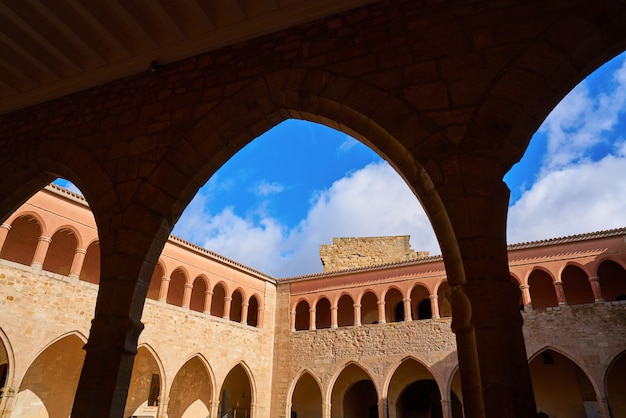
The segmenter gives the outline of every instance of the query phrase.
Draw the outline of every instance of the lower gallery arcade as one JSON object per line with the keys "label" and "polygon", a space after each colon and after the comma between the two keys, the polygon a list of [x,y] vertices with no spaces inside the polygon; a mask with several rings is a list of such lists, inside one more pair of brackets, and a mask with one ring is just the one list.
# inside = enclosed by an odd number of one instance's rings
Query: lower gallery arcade
{"label": "lower gallery arcade", "polygon": [[[153,274],[142,319],[145,328],[140,337],[124,417],[292,417],[357,418],[463,417],[463,398],[445,271],[440,257],[425,257],[279,280],[171,236]],[[2,377],[1,417],[69,417],[85,356],[84,351],[99,284],[99,245],[91,210],[80,196],[49,185],[16,211],[0,228],[0,358]],[[538,411],[549,417],[626,417],[626,230],[622,229],[509,246],[510,279],[522,290],[520,300],[530,372]]]}

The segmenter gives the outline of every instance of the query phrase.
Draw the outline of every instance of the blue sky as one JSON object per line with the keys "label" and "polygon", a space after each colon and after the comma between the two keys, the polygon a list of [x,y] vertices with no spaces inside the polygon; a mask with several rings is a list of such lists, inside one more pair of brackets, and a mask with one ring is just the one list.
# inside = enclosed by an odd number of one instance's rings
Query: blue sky
{"label": "blue sky", "polygon": [[[416,198],[395,171],[373,151],[345,134],[317,124],[289,119],[253,141],[223,166],[198,193],[174,228],[173,234],[276,277],[284,277],[320,272],[319,245],[331,243],[334,236],[410,235],[413,249],[430,251],[431,255],[441,254],[431,227]],[[534,136],[524,157],[504,178],[512,192],[507,232],[509,244],[626,226],[626,59],[626,54],[622,54],[603,66],[569,93],[548,117]]]}

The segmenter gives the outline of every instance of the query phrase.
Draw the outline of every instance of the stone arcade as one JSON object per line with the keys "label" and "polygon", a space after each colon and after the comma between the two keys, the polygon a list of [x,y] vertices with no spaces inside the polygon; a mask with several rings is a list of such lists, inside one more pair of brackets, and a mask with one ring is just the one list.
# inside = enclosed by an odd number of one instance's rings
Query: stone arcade
{"label": "stone arcade", "polygon": [[[92,319],[86,336],[85,355],[72,411],[72,417],[121,417],[124,413],[134,361],[143,351],[136,346],[144,328],[141,320],[151,278],[174,223],[198,189],[230,157],[254,138],[289,117],[320,122],[343,131],[371,146],[395,168],[419,198],[440,241],[453,314],[452,327],[456,341],[464,409],[467,417],[531,417],[537,413],[519,305],[520,291],[510,280],[505,231],[509,192],[501,178],[523,154],[534,131],[560,99],[595,68],[626,49],[626,2],[610,0],[344,1],[186,1],[172,2],[5,2],[0,9],[1,55],[0,88],[0,214],[4,221],[30,197],[56,177],[68,178],[83,191],[99,228],[100,280]],[[47,244],[45,238],[35,258],[40,260]],[[268,408],[267,399],[254,408]],[[409,365],[405,375],[417,374]]]}
{"label": "stone arcade", "polygon": [[[141,320],[146,326],[140,337],[123,416],[184,417],[291,417],[361,418],[372,413],[391,418],[420,416],[461,418],[465,399],[461,385],[454,334],[450,330],[452,309],[447,295],[449,287],[442,259],[411,250],[407,236],[370,238],[338,238],[319,250],[326,266],[324,273],[278,280],[171,236],[152,275]],[[100,251],[95,222],[84,199],[57,186],[48,186],[16,211],[0,228],[0,365],[4,374],[0,416],[23,418],[69,416],[85,355],[82,349],[90,328],[90,315],[98,293]],[[622,229],[509,246],[510,281],[522,290],[519,303],[525,321],[523,329],[537,408],[550,416],[585,417],[617,417],[626,415],[626,300],[626,249],[626,229]]]}

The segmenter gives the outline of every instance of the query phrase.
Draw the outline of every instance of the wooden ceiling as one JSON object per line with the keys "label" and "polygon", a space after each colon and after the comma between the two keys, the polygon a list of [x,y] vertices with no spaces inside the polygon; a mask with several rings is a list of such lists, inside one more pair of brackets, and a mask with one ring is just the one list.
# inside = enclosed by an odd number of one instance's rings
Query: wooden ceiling
{"label": "wooden ceiling", "polygon": [[0,114],[5,113],[149,69],[151,62],[168,63],[319,18],[371,3],[376,0],[1,0],[0,5]]}

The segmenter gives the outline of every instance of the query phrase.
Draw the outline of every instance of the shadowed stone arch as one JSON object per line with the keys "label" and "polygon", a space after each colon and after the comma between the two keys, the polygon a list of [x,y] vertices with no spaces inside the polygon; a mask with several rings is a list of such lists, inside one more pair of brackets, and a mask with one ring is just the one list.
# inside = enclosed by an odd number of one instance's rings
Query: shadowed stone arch
{"label": "shadowed stone arch", "polygon": [[334,376],[328,388],[330,392],[328,396],[331,406],[331,418],[349,418],[368,417],[371,411],[376,411],[376,416],[378,416],[378,403],[379,397],[378,390],[369,372],[360,365],[355,362],[349,362]]}
{"label": "shadowed stone arch", "polygon": [[529,358],[529,364],[537,406],[538,410],[545,412],[550,416],[561,414],[565,416],[584,416],[587,410],[592,411],[596,409],[599,414],[602,406],[597,403],[599,388],[592,376],[574,357],[569,355],[563,350],[548,346],[539,350]]}
{"label": "shadowed stone arch", "polygon": [[492,72],[494,77],[490,88],[483,90],[481,97],[477,97],[480,106],[474,114],[466,136],[470,146],[476,149],[497,149],[505,173],[521,158],[533,134],[551,111],[574,87],[599,67],[626,49],[626,38],[622,30],[626,25],[626,15],[619,5],[613,4],[615,11],[605,5],[602,10],[590,10],[585,2],[576,2],[567,11],[557,10],[542,15],[542,20],[524,27],[526,38],[535,39],[520,46],[511,45],[505,59],[507,63],[505,67],[484,70]]}
{"label": "shadowed stone arch", "polygon": [[144,343],[139,345],[137,354],[134,361],[128,396],[124,413],[124,416],[140,415],[150,410],[156,411],[161,393],[165,393],[165,383],[166,381],[161,360],[155,351],[149,344]]}
{"label": "shadowed stone arch", "polygon": [[307,330],[311,327],[309,311],[311,308],[307,300],[302,299],[296,305],[294,309],[294,330],[296,331]]}
{"label": "shadowed stone arch", "polygon": [[391,417],[398,417],[396,409],[399,408],[398,403],[404,392],[410,385],[419,381],[429,380],[435,382],[435,385],[439,388],[440,398],[443,391],[443,386],[432,372],[428,366],[421,361],[411,356],[404,359],[393,367],[386,380],[385,386],[383,391],[386,395],[389,412]]}
{"label": "shadowed stone arch", "polygon": [[611,362],[606,372],[605,381],[605,386],[608,399],[611,406],[611,410],[615,417],[626,415],[626,399],[623,395],[626,391],[626,380],[624,380],[624,376],[626,376],[626,350],[618,354]]}
{"label": "shadowed stone arch", "polygon": [[321,384],[318,378],[309,370],[303,370],[293,382],[292,387],[289,391],[289,396],[290,402],[287,402],[290,406],[287,417],[295,413],[301,417],[322,417],[323,403]]}
{"label": "shadowed stone arch", "polygon": [[87,246],[83,265],[79,274],[79,278],[80,280],[92,283],[97,284],[99,283],[100,273],[100,248],[98,240],[95,240]]}
{"label": "shadowed stone arch", "polygon": [[196,355],[183,364],[176,374],[169,392],[168,416],[176,418],[184,417],[207,416],[210,414],[214,389],[213,391],[214,382],[209,369],[203,358],[198,355]]}
{"label": "shadowed stone arch", "polygon": [[78,332],[71,332],[60,337],[48,345],[40,352],[29,366],[20,383],[13,412],[17,416],[36,416],[42,412],[50,416],[69,416],[74,400],[75,392],[77,388],[85,354],[83,350],[84,340]]}
{"label": "shadowed stone arch", "polygon": [[43,226],[39,219],[29,214],[21,214],[11,222],[11,228],[8,233],[0,253],[0,257],[4,259],[25,265],[29,265],[33,262],[39,240],[43,232]]}
{"label": "shadowed stone arch", "polygon": [[15,372],[15,354],[10,341],[8,337],[2,328],[0,328],[0,356],[2,360],[0,363],[1,368],[4,364],[4,369],[2,373],[4,376],[4,381],[0,381],[0,388],[8,387],[13,385],[14,378]]}
{"label": "shadowed stone arch", "polygon": [[220,416],[224,416],[227,411],[238,410],[237,416],[254,416],[254,412],[256,404],[256,385],[251,371],[245,362],[240,362],[231,369],[225,378],[220,391]]}
{"label": "shadowed stone arch", "polygon": [[43,270],[49,271],[58,274],[69,276],[76,249],[80,247],[80,237],[74,228],[67,228],[63,227],[54,232],[51,237],[51,241],[46,254],[42,267]]}
{"label": "shadowed stone arch", "polygon": [[[371,148],[389,162],[417,196],[429,217],[442,246],[443,253],[457,254],[454,244],[455,239],[443,205],[434,187],[429,173],[420,163],[420,158],[428,161],[439,142],[451,145],[436,123],[410,104],[381,89],[359,81],[326,71],[300,68],[275,72],[248,83],[231,96],[214,106],[179,139],[178,148],[167,157],[172,165],[179,166],[184,160],[185,166],[178,169],[199,185],[203,184],[229,159],[244,146],[284,120],[291,118],[307,120],[320,123],[351,135]],[[193,197],[198,189],[183,187],[176,200],[186,205]],[[426,145],[417,153],[413,152],[415,140]],[[183,157],[183,150],[192,155]]]}

